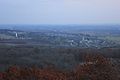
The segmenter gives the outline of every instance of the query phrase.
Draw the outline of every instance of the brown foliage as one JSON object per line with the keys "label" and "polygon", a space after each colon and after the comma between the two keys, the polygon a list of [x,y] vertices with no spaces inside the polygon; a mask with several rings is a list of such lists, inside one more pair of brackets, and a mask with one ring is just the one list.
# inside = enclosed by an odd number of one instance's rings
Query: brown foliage
{"label": "brown foliage", "polygon": [[117,76],[114,69],[111,64],[109,60],[100,55],[93,55],[89,54],[85,56],[85,61],[84,63],[79,65],[71,72],[61,71],[52,67],[52,68],[50,67],[41,69],[39,68],[34,67],[32,68],[22,68],[15,66],[10,67],[8,70],[3,73],[0,73],[0,80],[117,80]]}
{"label": "brown foliage", "polygon": [[89,78],[91,80],[118,80],[118,76],[117,73],[112,65],[109,60],[100,55],[96,54],[93,55],[89,54],[85,56],[85,62],[81,65],[78,66],[75,70],[76,71],[74,71],[77,77],[77,79],[80,78],[78,79],[83,78],[86,80],[86,77],[88,79]]}

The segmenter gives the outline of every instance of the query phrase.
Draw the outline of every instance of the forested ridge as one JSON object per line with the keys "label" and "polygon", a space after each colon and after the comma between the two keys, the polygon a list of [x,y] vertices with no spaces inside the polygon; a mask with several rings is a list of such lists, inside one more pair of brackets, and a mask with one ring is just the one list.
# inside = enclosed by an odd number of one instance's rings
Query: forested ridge
{"label": "forested ridge", "polygon": [[31,46],[0,46],[0,80],[119,80],[120,78],[120,58],[119,53],[120,49],[118,48],[111,48],[95,49],[91,49],[71,48],[55,47]]}

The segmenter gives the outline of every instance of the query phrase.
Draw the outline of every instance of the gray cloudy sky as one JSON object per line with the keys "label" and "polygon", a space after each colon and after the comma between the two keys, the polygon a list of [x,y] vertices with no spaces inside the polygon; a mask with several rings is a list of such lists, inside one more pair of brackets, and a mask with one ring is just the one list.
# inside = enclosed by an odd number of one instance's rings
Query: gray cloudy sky
{"label": "gray cloudy sky", "polygon": [[120,0],[0,0],[0,24],[120,24]]}

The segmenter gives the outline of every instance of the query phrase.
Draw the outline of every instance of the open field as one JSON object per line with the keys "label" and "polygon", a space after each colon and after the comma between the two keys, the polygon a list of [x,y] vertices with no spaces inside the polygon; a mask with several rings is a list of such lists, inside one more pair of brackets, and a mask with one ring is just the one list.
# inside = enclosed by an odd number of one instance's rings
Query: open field
{"label": "open field", "polygon": [[120,36],[108,36],[104,37],[101,37],[101,39],[110,40],[110,41],[119,42],[120,44]]}

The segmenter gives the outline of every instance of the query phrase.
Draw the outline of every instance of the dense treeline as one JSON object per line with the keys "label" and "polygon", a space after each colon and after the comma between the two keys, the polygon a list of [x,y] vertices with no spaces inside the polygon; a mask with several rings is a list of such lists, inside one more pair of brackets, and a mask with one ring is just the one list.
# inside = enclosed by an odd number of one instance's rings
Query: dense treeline
{"label": "dense treeline", "polygon": [[108,58],[112,58],[112,60],[119,60],[116,63],[120,65],[119,61],[120,57],[120,48],[111,48],[95,49],[88,49],[72,48],[55,47],[50,46],[42,47],[44,46],[39,47],[41,46],[25,46],[21,45],[23,46],[0,46],[0,66],[1,66],[0,70],[2,71],[12,65],[18,65],[22,67],[26,66],[27,68],[27,66],[32,67],[34,65],[40,67],[40,68],[45,67],[51,65],[49,66],[54,66],[59,68],[62,69],[69,70],[73,68],[78,64],[83,62],[83,56],[88,53],[93,54],[99,53],[99,54],[103,55],[103,56]]}
{"label": "dense treeline", "polygon": [[77,66],[71,71],[60,70],[54,67],[39,68],[35,67],[22,67],[14,66],[10,67],[5,71],[0,73],[0,80],[119,80],[120,78],[119,79],[119,74],[115,67],[112,65],[110,60],[98,54],[87,54],[84,58],[83,64],[80,64]]}

